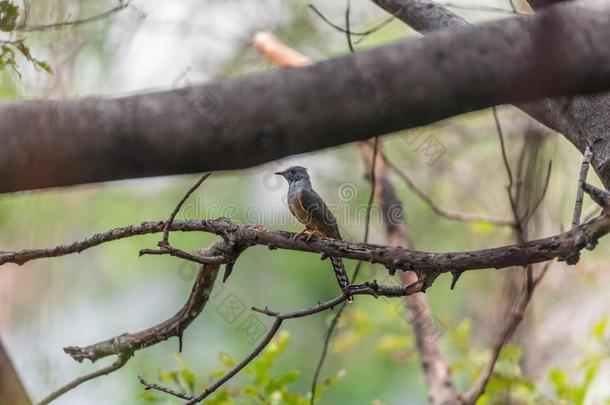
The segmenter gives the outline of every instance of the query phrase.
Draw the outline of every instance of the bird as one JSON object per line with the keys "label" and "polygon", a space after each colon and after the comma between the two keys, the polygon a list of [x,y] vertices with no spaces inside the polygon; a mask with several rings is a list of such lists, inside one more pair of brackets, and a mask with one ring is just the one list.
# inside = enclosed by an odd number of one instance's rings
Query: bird
{"label": "bird", "polygon": [[[274,174],[284,177],[289,184],[289,188],[287,196],[287,201],[290,211],[294,217],[305,226],[304,230],[294,236],[295,239],[302,235],[307,235],[307,242],[314,236],[320,236],[342,240],[339,228],[335,217],[322,198],[316,193],[311,184],[309,176],[306,168],[299,166],[292,166],[283,171],[277,172]],[[342,259],[333,256],[329,257],[338,283],[342,291],[345,292],[350,283]],[[354,299],[350,295],[349,302]]]}

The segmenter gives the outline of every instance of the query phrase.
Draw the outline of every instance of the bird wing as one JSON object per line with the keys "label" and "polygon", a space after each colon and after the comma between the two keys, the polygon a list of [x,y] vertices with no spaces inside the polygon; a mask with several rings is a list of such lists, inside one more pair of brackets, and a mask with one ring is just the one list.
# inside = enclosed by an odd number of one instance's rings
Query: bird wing
{"label": "bird wing", "polygon": [[324,201],[315,191],[305,188],[298,193],[298,199],[303,209],[307,214],[326,236],[341,240],[341,236],[337,222],[335,217]]}

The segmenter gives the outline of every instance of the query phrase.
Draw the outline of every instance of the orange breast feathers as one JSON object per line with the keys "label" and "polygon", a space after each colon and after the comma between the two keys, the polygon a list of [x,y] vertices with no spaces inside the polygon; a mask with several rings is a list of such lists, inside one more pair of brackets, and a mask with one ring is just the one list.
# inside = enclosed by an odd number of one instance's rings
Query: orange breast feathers
{"label": "orange breast feathers", "polygon": [[322,236],[329,236],[320,225],[316,223],[314,219],[307,211],[303,206],[301,202],[302,200],[302,191],[298,191],[294,202],[288,204],[291,212],[306,228],[308,230],[313,231],[317,233]]}

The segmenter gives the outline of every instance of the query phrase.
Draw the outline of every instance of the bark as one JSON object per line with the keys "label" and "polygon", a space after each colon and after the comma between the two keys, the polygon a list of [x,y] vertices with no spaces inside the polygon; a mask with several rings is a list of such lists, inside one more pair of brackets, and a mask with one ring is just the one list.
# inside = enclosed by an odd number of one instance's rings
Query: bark
{"label": "bark", "polygon": [[[0,105],[0,172],[4,174],[0,192],[6,192],[150,176],[245,168],[292,154],[307,152],[426,124],[458,114],[504,103],[514,103],[546,97],[598,92],[610,88],[610,29],[610,5],[604,0],[584,0],[548,7],[536,17],[517,17],[476,27],[445,32],[319,63],[315,65],[168,91],[119,98],[60,101],[26,101]],[[608,183],[610,172],[604,169],[603,150],[593,144],[593,165]]]}
{"label": "bark", "polygon": [[[610,138],[606,136],[610,129],[610,93],[605,93],[597,95],[565,98],[548,99],[517,105],[521,109],[543,124],[561,133],[584,154],[588,145],[593,152],[592,164],[606,188],[610,188]],[[460,17],[431,0],[372,0],[377,4],[389,12],[395,15],[414,29],[423,32],[427,32],[452,28],[453,29],[466,27],[471,25]],[[558,0],[530,0],[531,7],[536,8],[562,2]],[[543,44],[539,57],[544,57],[544,46]],[[549,36],[547,40],[553,43],[553,37]],[[565,24],[570,24],[566,19]]]}

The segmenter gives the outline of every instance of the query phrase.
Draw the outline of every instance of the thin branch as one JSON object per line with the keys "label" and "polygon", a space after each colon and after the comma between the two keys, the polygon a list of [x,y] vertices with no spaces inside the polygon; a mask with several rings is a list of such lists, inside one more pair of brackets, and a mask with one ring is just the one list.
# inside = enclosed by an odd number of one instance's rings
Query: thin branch
{"label": "thin branch", "polygon": [[352,39],[350,29],[350,20],[351,4],[351,0],[346,0],[345,21],[346,28],[345,30],[346,38],[349,49],[351,53],[354,53],[355,51],[352,41]]}
{"label": "thin branch", "polygon": [[177,214],[190,195],[212,174],[210,173],[206,173],[202,175],[202,176],[183,196],[179,202],[174,209],[166,223],[163,232],[163,238],[159,245],[161,247],[165,247],[169,245],[169,228],[173,222]]}
{"label": "thin branch", "polygon": [[69,20],[57,23],[18,27],[15,31],[22,32],[27,32],[42,31],[53,30],[77,26],[104,19],[130,6],[130,1],[126,1],[120,0],[117,6],[99,14],[86,18],[71,21]]}
{"label": "thin branch", "polygon": [[69,391],[88,381],[111,373],[123,367],[128,361],[130,356],[126,354],[119,354],[115,362],[108,366],[88,374],[82,376],[72,381],[53,392],[41,400],[37,405],[44,405],[48,404]]}
{"label": "thin branch", "polygon": [[583,185],[585,184],[590,164],[592,153],[589,147],[587,147],[584,154],[581,167],[577,189],[576,203],[575,204],[572,223],[572,228],[577,227],[580,223],[582,209],[584,194]]}
{"label": "thin branch", "polygon": [[[349,30],[351,36],[364,37],[368,36],[373,33],[379,30],[394,20],[396,16],[393,16],[386,19],[380,23],[371,28],[361,32],[353,31]],[[313,5],[309,3],[308,7],[316,14],[325,22],[330,26],[336,30],[343,33],[348,33],[348,29],[340,26],[334,23],[330,20],[320,11]]]}
{"label": "thin branch", "polygon": [[509,312],[507,320],[501,332],[496,338],[493,344],[490,357],[485,365],[481,374],[477,380],[473,385],[463,396],[465,404],[474,404],[477,400],[484,392],[493,372],[496,363],[503,348],[509,340],[522,320],[526,310],[536,288],[546,273],[552,262],[547,262],[543,267],[540,274],[535,280],[531,286],[528,286],[529,282],[526,282],[520,302]]}
{"label": "thin branch", "polygon": [[[509,312],[505,323],[501,331],[496,338],[492,346],[491,354],[480,375],[473,385],[463,396],[464,404],[474,404],[484,392],[492,374],[497,361],[503,348],[507,343],[522,320],[536,288],[546,273],[551,263],[547,261],[538,277],[534,279],[534,269],[532,264],[527,264],[525,271],[526,276],[520,300]],[[527,239],[526,230],[528,222],[537,210],[547,191],[551,172],[551,162],[549,162],[544,186],[540,196],[532,207],[520,218],[518,212],[517,202],[524,201],[520,197],[522,178],[528,175],[522,173],[523,163],[525,158],[527,142],[524,143],[519,160],[519,166],[517,181],[518,187],[516,191],[512,186],[513,180],[504,145],[500,123],[494,107],[494,116],[500,140],[503,157],[510,184],[507,188],[512,210],[516,220],[515,232],[517,240],[522,243]],[[534,148],[535,153],[540,150],[538,148]],[[527,138],[526,140],[535,138]]]}
{"label": "thin branch", "polygon": [[457,212],[440,206],[424,191],[415,184],[408,175],[399,168],[383,153],[379,154],[390,170],[400,177],[410,190],[429,206],[432,211],[439,215],[452,220],[467,222],[488,222],[497,226],[514,226],[514,221],[509,219],[499,218],[476,214]]}
{"label": "thin branch", "polygon": [[513,13],[517,14],[518,12],[518,11],[514,3],[514,0],[509,0],[509,3],[513,12]]}
{"label": "thin branch", "polygon": [[175,248],[171,246],[167,246],[157,249],[144,249],[140,250],[139,254],[140,256],[147,255],[168,255],[190,261],[201,264],[223,264],[228,262],[226,256],[222,255],[213,256],[209,257],[191,254],[182,250]]}
{"label": "thin branch", "polygon": [[151,383],[144,378],[144,377],[139,374],[138,379],[143,386],[145,390],[154,390],[162,392],[182,399],[189,400],[190,396],[183,394],[182,393],[160,385],[159,384]]}
{"label": "thin branch", "polygon": [[523,223],[527,223],[536,212],[544,199],[548,190],[548,186],[549,186],[552,169],[552,161],[549,161],[547,168],[547,172],[543,189],[539,197],[535,203],[529,208],[519,222]]}
{"label": "thin branch", "polygon": [[276,334],[282,324],[285,320],[299,318],[315,314],[330,309],[344,302],[349,298],[345,295],[341,295],[333,299],[306,309],[292,312],[280,313],[264,309],[252,308],[252,310],[275,318],[275,319],[269,330],[256,347],[241,361],[228,372],[211,385],[195,396],[188,397],[182,394],[176,395],[174,391],[158,385],[150,383],[142,378],[141,382],[145,385],[146,389],[155,389],[183,399],[187,399],[186,405],[198,403],[206,398],[232,378],[257,357],[267,346]]}
{"label": "thin branch", "polygon": [[529,13],[525,13],[514,10],[510,10],[503,8],[496,7],[483,5],[472,5],[460,4],[447,2],[443,2],[439,3],[446,7],[458,9],[497,13],[524,15],[529,15]]}
{"label": "thin branch", "polygon": [[582,222],[589,222],[591,219],[600,215],[603,209],[603,208],[596,204],[592,204],[589,208],[585,214]]}
{"label": "thin branch", "polygon": [[[513,218],[513,227],[518,237],[518,242],[524,242],[524,233],[523,222],[518,211],[517,204],[518,197],[513,196],[513,189],[515,185],[514,178],[508,158],[505,144],[503,132],[499,117],[495,105],[492,109],[494,120],[500,145],[502,158],[509,182],[506,188],[507,193]],[[516,184],[517,191],[517,195],[519,195],[520,182]]]}
{"label": "thin branch", "polygon": [[[81,362],[86,359],[94,362],[100,359],[111,355],[124,354],[130,356],[136,351],[150,346],[173,337],[179,337],[179,351],[182,347],[182,333],[201,312],[209,300],[219,267],[216,263],[202,266],[197,276],[187,301],[175,315],[156,325],[136,333],[124,334],[84,347],[77,347],[73,346],[64,348],[65,352],[75,360]],[[204,253],[215,255],[223,242],[219,241],[207,248]]]}

